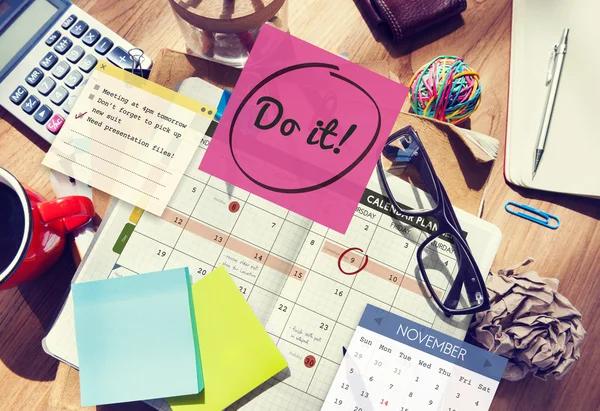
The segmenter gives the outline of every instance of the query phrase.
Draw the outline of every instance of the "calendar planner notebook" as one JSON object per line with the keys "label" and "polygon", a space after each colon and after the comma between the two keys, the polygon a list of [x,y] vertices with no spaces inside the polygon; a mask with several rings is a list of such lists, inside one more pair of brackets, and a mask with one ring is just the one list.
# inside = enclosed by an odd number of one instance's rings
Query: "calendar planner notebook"
{"label": "calendar planner notebook", "polygon": [[72,285],[76,337],[80,370],[81,401],[83,406],[127,402],[169,396],[196,394],[204,387],[202,368],[194,324],[190,277],[187,268],[181,268],[129,277],[79,283]]}
{"label": "calendar planner notebook", "polygon": [[287,363],[240,292],[237,286],[223,267],[219,267],[204,278],[193,285],[192,291],[196,315],[196,328],[203,361],[203,369],[206,389],[198,395],[170,398],[169,402],[175,411],[220,411],[287,367]]}
{"label": "calendar planner notebook", "polygon": [[394,314],[371,305],[367,305],[321,410],[326,411],[350,410],[363,411],[386,410],[406,411],[437,410],[484,411],[489,409],[507,363],[507,359]]}
{"label": "calendar planner notebook", "polygon": [[[470,316],[445,317],[423,294],[415,254],[416,247],[430,235],[424,220],[394,214],[375,173],[370,179],[345,236],[202,172],[197,169],[211,139],[214,125],[209,128],[167,208],[160,218],[121,201],[115,201],[105,217],[93,246],[78,269],[75,282],[188,266],[194,282],[223,264],[290,366],[289,375],[281,375],[271,379],[230,407],[247,411],[296,410],[301,403],[304,411],[320,410],[342,358],[342,346],[347,347],[365,307],[369,303],[460,339],[464,337],[470,321]],[[497,227],[459,209],[455,209],[481,273],[488,273],[502,238]],[[77,367],[77,352],[74,342],[72,297],[68,296],[59,316],[44,341],[45,351],[62,360]],[[191,97],[206,95],[206,82],[199,80],[183,84],[178,91]],[[359,248],[345,254],[340,266],[348,272],[361,268],[367,255],[370,263],[357,275],[345,275],[338,268],[339,257],[350,248]],[[170,410],[165,400],[151,403],[157,409]],[[439,263],[453,267],[456,261],[448,255]]]}

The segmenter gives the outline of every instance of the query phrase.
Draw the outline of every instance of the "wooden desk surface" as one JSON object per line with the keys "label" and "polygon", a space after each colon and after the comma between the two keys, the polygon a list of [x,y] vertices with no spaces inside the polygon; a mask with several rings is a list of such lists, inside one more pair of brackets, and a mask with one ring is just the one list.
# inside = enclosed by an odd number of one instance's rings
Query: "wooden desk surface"
{"label": "wooden desk surface", "polygon": [[[511,4],[509,0],[469,0],[467,13],[440,26],[438,30],[424,33],[395,47],[376,41],[352,0],[290,0],[289,19],[291,33],[332,52],[348,51],[352,61],[390,60],[394,71],[405,84],[422,64],[441,54],[462,56],[480,73],[483,86],[483,104],[472,118],[471,129],[491,135],[501,141],[500,159],[493,170],[483,217],[499,226],[504,236],[493,270],[512,265],[531,255],[538,260],[532,267],[543,275],[561,279],[560,289],[582,313],[588,334],[582,348],[583,358],[562,381],[543,381],[531,378],[518,383],[502,382],[491,410],[567,410],[590,411],[600,409],[600,376],[596,368],[600,360],[599,323],[595,316],[599,309],[600,281],[600,201],[537,192],[510,187],[505,183],[502,172],[509,71]],[[68,252],[57,265],[35,282],[0,293],[0,410],[80,410],[77,372],[46,355],[39,344],[60,306],[75,268]],[[75,0],[78,6],[154,58],[163,47],[184,51],[185,44],[166,0]],[[49,145],[31,132],[6,111],[0,109],[0,165],[11,171],[23,182],[50,199],[54,195],[41,161]],[[562,222],[560,229],[553,231],[509,215],[502,208],[508,200],[525,203],[559,216]],[[104,410],[151,410],[147,405],[137,403],[97,408]],[[107,204],[99,204],[99,211],[102,216]]]}

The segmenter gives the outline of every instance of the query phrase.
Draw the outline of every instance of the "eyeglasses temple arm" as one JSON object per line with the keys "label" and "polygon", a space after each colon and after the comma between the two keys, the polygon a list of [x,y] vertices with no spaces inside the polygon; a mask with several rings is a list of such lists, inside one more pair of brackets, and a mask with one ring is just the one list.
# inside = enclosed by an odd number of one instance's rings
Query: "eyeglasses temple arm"
{"label": "eyeglasses temple arm", "polygon": [[455,309],[458,305],[460,298],[460,296],[464,281],[464,277],[459,274],[453,283],[444,301],[444,306],[448,308]]}
{"label": "eyeglasses temple arm", "polygon": [[[458,303],[463,284],[464,284],[467,295],[470,302],[478,302],[477,294],[481,293],[485,299],[487,295],[487,290],[485,290],[485,279],[480,272],[476,263],[473,258],[472,263],[464,264],[460,264],[456,278],[445,300],[447,300]],[[439,186],[442,191],[442,199],[446,202],[445,209],[448,210],[447,216],[450,222],[462,237],[462,228],[454,211],[444,187],[440,182]],[[473,274],[481,276],[482,287],[479,286],[479,282],[475,279],[475,281],[468,279],[465,282],[465,266],[468,271],[470,266],[475,272]],[[456,247],[457,252],[461,254],[459,257],[459,261],[468,259],[467,255],[461,255],[467,252],[461,247]],[[466,240],[463,236],[463,239],[466,244]]]}

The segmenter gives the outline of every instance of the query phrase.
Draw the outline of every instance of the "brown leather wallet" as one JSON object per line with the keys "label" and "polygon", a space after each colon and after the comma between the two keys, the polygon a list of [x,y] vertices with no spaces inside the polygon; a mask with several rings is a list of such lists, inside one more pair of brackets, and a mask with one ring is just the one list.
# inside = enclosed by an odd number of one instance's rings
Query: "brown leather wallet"
{"label": "brown leather wallet", "polygon": [[416,32],[450,17],[462,13],[467,7],[466,0],[355,0],[359,3],[362,4],[366,17],[374,26],[384,26],[388,28],[391,33],[394,42],[398,41]]}

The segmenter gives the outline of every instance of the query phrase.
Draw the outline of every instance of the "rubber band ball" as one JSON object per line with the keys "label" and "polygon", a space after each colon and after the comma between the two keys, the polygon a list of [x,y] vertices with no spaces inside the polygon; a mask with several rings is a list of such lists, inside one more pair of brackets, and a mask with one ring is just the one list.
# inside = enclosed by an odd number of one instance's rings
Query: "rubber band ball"
{"label": "rubber band ball", "polygon": [[415,114],[436,119],[453,124],[458,124],[469,118],[479,106],[481,101],[481,86],[479,82],[479,74],[470,67],[462,58],[453,56],[440,56],[421,67],[414,75],[410,82],[409,97],[412,110]]}

